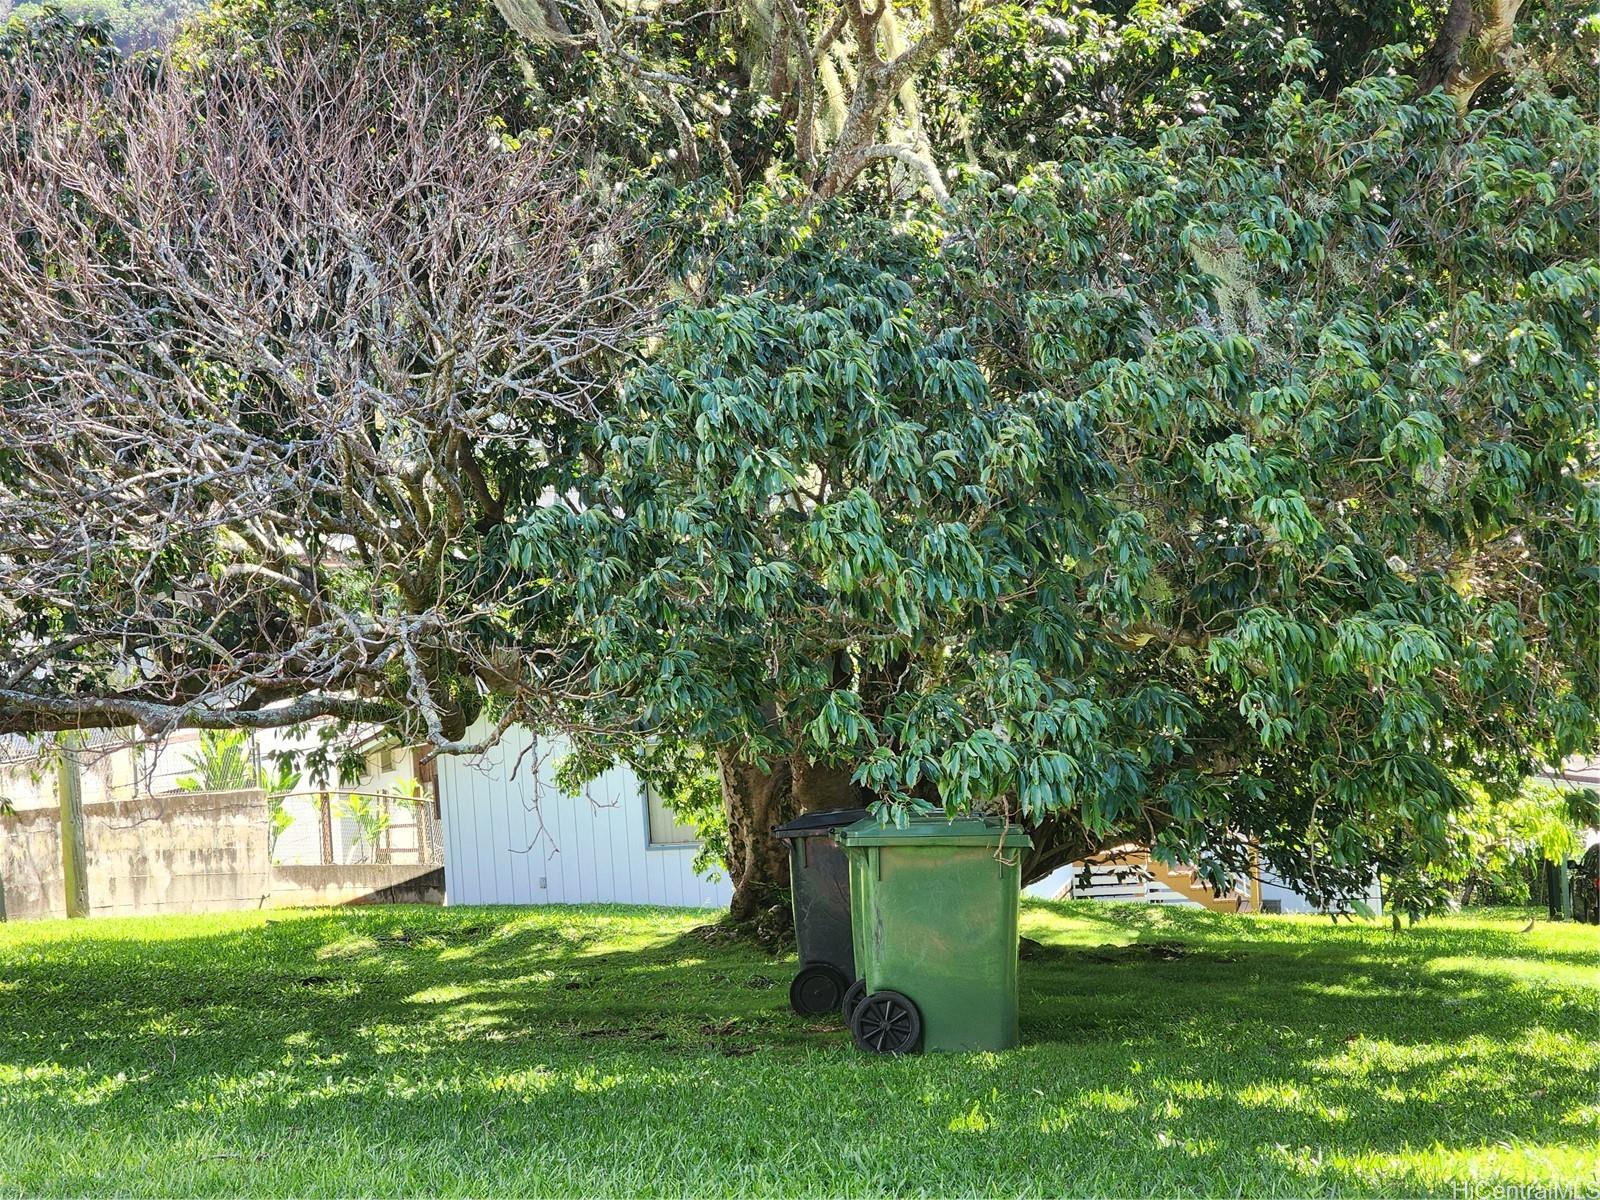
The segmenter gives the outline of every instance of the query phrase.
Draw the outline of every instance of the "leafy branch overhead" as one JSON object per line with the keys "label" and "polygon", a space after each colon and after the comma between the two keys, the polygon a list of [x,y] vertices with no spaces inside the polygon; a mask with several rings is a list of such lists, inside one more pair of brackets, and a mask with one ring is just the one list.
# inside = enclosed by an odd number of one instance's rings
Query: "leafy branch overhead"
{"label": "leafy branch overhead", "polygon": [[1116,839],[1140,835],[1172,860],[1245,865],[1243,835],[1257,839],[1276,871],[1324,897],[1356,892],[1375,867],[1397,871],[1447,853],[1447,815],[1462,802],[1460,772],[1505,798],[1532,768],[1593,745],[1597,681],[1585,665],[1600,633],[1592,570],[1600,528],[1594,425],[1600,269],[1593,256],[1600,135],[1570,102],[1547,97],[1476,118],[1464,139],[1448,96],[1419,99],[1406,76],[1378,75],[1320,102],[1296,84],[1274,97],[1265,122],[1272,162],[1235,157],[1227,112],[1165,132],[1150,150],[1111,141],[1068,163],[1035,165],[1012,188],[963,190],[949,229],[915,231],[873,217],[785,207],[748,213],[698,308],[684,309],[603,430],[611,504],[536,509],[520,527],[511,563],[552,585],[550,605],[593,638],[601,707],[637,714],[647,728],[787,765],[806,808],[833,800],[1005,808],[1037,827],[1056,862]]}

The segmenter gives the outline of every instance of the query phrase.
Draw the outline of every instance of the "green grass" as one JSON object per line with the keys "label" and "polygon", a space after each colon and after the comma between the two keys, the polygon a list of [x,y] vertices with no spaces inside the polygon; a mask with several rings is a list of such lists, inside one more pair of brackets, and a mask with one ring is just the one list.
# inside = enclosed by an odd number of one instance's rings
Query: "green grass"
{"label": "green grass", "polygon": [[887,1060],[858,1056],[835,1021],[797,1019],[786,1007],[790,962],[708,944],[688,931],[706,915],[635,909],[372,909],[0,926],[0,1192],[30,1194],[941,1194],[1491,1195],[1494,1184],[1600,1185],[1597,1013],[1600,932],[1500,913],[1458,918],[1392,935],[1386,927],[1085,904],[1027,907],[1023,929],[1048,949],[1022,966],[1022,1047],[1012,1052]]}

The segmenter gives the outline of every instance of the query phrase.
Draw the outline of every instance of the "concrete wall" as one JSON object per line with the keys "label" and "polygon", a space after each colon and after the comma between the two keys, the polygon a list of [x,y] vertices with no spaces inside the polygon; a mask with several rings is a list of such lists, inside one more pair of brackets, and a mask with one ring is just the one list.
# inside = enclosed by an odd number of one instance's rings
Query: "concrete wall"
{"label": "concrete wall", "polygon": [[441,904],[445,903],[445,880],[443,867],[394,864],[303,865],[275,865],[272,870],[270,904],[274,907],[319,907],[358,904],[409,903]]}
{"label": "concrete wall", "polygon": [[[132,801],[100,801],[84,805],[90,915],[149,915],[273,907],[302,907],[373,903],[444,903],[444,869],[426,865],[272,865],[269,861],[267,807],[263,793],[253,790],[227,793],[174,793]],[[65,908],[58,809],[35,808],[0,818],[0,880],[4,883],[7,920],[65,916]]]}
{"label": "concrete wall", "polygon": [[[227,793],[171,793],[134,800],[86,802],[83,806],[88,869],[87,888],[91,915],[178,913],[257,907],[271,891],[265,796],[258,790]],[[0,872],[8,918],[65,915],[58,809],[35,808],[0,818]]]}

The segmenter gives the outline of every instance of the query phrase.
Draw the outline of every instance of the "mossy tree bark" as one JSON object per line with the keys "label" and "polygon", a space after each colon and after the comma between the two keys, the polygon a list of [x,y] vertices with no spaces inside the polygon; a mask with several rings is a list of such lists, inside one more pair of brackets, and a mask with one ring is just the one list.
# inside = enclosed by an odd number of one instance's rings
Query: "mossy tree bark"
{"label": "mossy tree bark", "polygon": [[1523,0],[1452,0],[1437,37],[1420,62],[1417,79],[1418,89],[1424,94],[1441,87],[1456,103],[1458,110],[1465,112],[1477,91],[1492,77],[1513,68],[1515,22]]}
{"label": "mossy tree bark", "polygon": [[781,758],[755,762],[742,759],[734,749],[724,749],[718,752],[719,775],[728,827],[728,868],[734,889],[728,917],[736,924],[753,922],[774,908],[786,907],[789,878],[787,851],[783,843],[772,835],[772,827],[804,813],[865,805],[871,798],[865,789],[851,782],[849,769],[822,766],[802,759]]}

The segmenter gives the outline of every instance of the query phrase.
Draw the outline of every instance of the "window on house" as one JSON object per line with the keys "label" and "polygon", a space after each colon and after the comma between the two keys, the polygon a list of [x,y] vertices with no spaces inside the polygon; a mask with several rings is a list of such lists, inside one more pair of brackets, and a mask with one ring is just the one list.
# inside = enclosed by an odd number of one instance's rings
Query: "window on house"
{"label": "window on house", "polygon": [[654,789],[647,786],[645,792],[648,816],[649,842],[652,846],[692,845],[697,843],[698,837],[693,826],[680,822],[675,815],[666,805]]}

